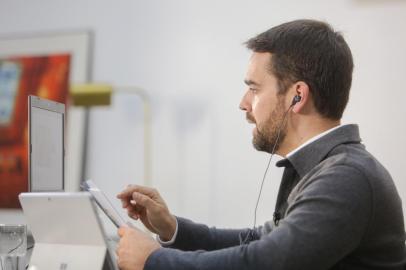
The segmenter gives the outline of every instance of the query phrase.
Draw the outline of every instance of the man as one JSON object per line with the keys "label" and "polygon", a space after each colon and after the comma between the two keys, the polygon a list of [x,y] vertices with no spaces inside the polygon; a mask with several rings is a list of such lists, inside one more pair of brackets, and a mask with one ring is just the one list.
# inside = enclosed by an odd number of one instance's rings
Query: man
{"label": "man", "polygon": [[248,87],[239,107],[245,111],[247,120],[255,125],[253,132],[253,143],[256,149],[285,157],[276,165],[285,167],[273,219],[260,228],[237,230],[211,228],[172,215],[158,192],[148,187],[130,186],[118,195],[131,217],[141,220],[148,229],[159,236],[157,242],[141,231],[129,228],[119,228],[121,239],[117,250],[119,267],[124,270],[155,269],[177,270],[246,269],[313,269],[404,269],[406,260],[405,245],[405,234],[401,201],[390,175],[376,159],[361,145],[357,125],[341,125],[340,120],[347,103],[352,79],[353,62],[350,50],[340,33],[335,32],[327,23],[310,20],[297,20],[277,26],[249,40],[246,46],[253,51],[245,81]]}

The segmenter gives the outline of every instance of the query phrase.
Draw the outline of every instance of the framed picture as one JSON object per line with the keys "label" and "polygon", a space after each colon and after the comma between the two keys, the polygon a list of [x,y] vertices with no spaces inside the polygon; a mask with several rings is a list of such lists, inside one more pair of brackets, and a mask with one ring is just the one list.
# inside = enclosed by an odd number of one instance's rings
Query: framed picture
{"label": "framed picture", "polygon": [[35,95],[67,104],[66,149],[65,161],[66,165],[65,186],[67,191],[77,191],[79,187],[82,165],[82,152],[85,110],[69,106],[69,85],[75,83],[84,83],[90,80],[92,35],[90,31],[71,31],[73,32],[40,34],[28,36],[0,36],[0,208],[20,208],[17,195],[28,190],[28,165],[27,155],[28,151],[27,134],[27,106],[28,95]]}

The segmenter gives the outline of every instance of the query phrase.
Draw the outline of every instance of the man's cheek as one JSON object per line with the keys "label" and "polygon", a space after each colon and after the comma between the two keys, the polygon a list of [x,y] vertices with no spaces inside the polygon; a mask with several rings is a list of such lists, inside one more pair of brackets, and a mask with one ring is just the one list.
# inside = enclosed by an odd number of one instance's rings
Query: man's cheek
{"label": "man's cheek", "polygon": [[254,96],[252,104],[252,111],[256,111],[255,110],[258,104],[259,100],[258,96]]}

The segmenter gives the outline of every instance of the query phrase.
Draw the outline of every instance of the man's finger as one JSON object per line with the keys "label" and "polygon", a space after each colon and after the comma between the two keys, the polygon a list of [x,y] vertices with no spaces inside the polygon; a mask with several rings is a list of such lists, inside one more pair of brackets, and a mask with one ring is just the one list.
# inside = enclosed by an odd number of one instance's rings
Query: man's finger
{"label": "man's finger", "polygon": [[145,207],[139,204],[130,204],[132,205],[128,205],[126,208],[128,212],[132,212],[136,213],[141,214],[144,212],[145,212]]}
{"label": "man's finger", "polygon": [[148,196],[151,197],[157,196],[158,194],[157,190],[153,188],[143,186],[135,185],[131,185],[125,189],[120,193],[117,196],[117,198],[124,199],[124,198],[127,199],[131,196],[133,192],[138,192]]}
{"label": "man's finger", "polygon": [[150,209],[156,206],[155,202],[148,196],[141,193],[135,192],[134,192],[132,197],[133,197],[134,201],[135,200],[138,205],[138,206],[142,206],[148,209]]}
{"label": "man's finger", "polygon": [[144,186],[140,186],[136,185],[134,189],[134,193],[135,192],[141,193],[151,198],[158,196],[158,191],[156,189],[149,187]]}
{"label": "man's finger", "polygon": [[124,208],[127,208],[130,204],[127,198],[127,200],[125,199],[120,199],[122,204],[123,209]]}
{"label": "man's finger", "polygon": [[122,237],[128,234],[143,232],[141,230],[136,227],[131,227],[127,224],[125,224],[121,226],[118,230],[118,234],[121,238]]}
{"label": "man's finger", "polygon": [[128,216],[129,216],[137,220],[139,219],[137,218],[139,218],[141,214],[138,212],[132,209],[130,210],[129,208],[127,211]]}
{"label": "man's finger", "polygon": [[121,226],[118,230],[118,234],[120,237],[120,238],[124,236],[129,228],[124,226]]}
{"label": "man's finger", "polygon": [[136,187],[135,185],[128,185],[123,191],[118,194],[117,195],[116,197],[120,199],[127,199],[131,198],[131,196],[133,192]]}

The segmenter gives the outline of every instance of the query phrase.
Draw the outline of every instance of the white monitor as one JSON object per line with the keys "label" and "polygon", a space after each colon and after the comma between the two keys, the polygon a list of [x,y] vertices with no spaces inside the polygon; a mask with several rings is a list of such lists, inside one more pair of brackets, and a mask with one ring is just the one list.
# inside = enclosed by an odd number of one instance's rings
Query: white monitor
{"label": "white monitor", "polygon": [[65,151],[64,147],[65,105],[54,101],[44,99],[34,96],[29,96],[28,108],[29,116],[29,191],[64,191],[64,155]]}

